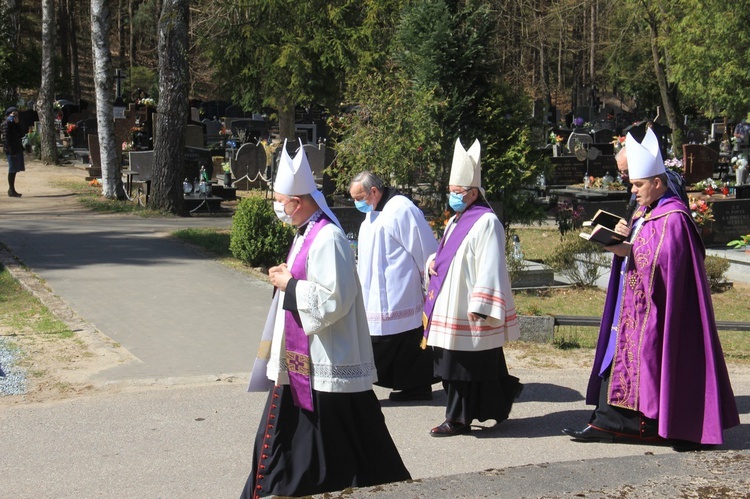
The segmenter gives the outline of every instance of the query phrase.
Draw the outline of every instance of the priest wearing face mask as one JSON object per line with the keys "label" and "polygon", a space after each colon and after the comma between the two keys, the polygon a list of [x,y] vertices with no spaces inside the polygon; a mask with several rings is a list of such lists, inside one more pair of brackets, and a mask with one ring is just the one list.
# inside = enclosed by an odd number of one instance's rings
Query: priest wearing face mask
{"label": "priest wearing face mask", "polygon": [[280,219],[297,227],[297,232],[286,262],[268,270],[275,292],[250,381],[250,391],[269,391],[255,443],[253,466],[242,497],[281,496],[302,496],[409,479],[409,475],[389,434],[379,402],[371,386],[377,378],[364,307],[353,254],[347,239],[316,185],[307,159],[301,147],[293,160],[288,156],[285,143],[274,185],[274,209]]}
{"label": "priest wearing face mask", "polygon": [[581,430],[563,429],[564,433],[581,442],[638,442],[671,443],[676,451],[699,449],[703,445],[722,444],[724,430],[739,424],[739,417],[720,344],[704,263],[705,249],[689,210],[670,186],[655,134],[648,128],[641,144],[629,133],[626,138],[627,160],[633,193],[638,205],[629,223],[621,222],[615,229],[629,238],[626,243],[605,247],[614,254],[611,272],[596,352],[585,401],[596,406],[587,426]]}
{"label": "priest wearing face mask", "polygon": [[429,433],[436,437],[451,436],[470,432],[473,420],[485,421],[491,419],[499,423],[508,418],[513,403],[524,387],[517,378],[509,374],[502,348],[505,342],[521,337],[506,264],[505,251],[505,232],[502,224],[485,200],[481,185],[480,144],[476,140],[467,152],[458,140],[455,147],[449,183],[449,204],[457,214],[449,220],[437,251],[428,264],[430,279],[425,302],[426,344],[434,349],[434,373],[443,379],[443,386],[447,395],[446,420]]}
{"label": "priest wearing face mask", "polygon": [[410,200],[369,171],[363,171],[352,179],[349,190],[358,210],[367,214],[359,229],[358,241],[359,255],[357,268],[362,287],[378,377],[378,385],[398,390],[389,393],[389,399],[395,401],[428,400],[432,398],[432,385],[434,381],[431,350],[420,349],[423,332],[422,316],[424,303],[424,271],[427,258],[437,250],[437,243],[432,230],[419,208]]}

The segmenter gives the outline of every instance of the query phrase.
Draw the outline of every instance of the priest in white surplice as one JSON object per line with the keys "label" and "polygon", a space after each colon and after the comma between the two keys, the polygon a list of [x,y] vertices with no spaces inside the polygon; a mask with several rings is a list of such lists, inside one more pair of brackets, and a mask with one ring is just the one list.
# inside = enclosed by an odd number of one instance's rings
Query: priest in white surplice
{"label": "priest in white surplice", "polygon": [[336,218],[317,189],[308,161],[301,147],[292,162],[284,145],[274,187],[274,210],[280,219],[297,227],[297,232],[286,262],[269,269],[269,278],[276,288],[250,382],[250,390],[270,390],[255,441],[253,467],[241,497],[282,496],[302,496],[409,479],[409,475],[388,432],[378,399],[371,388],[377,377],[353,251]]}
{"label": "priest in white surplice", "polygon": [[367,213],[358,233],[358,246],[359,256],[357,268],[362,287],[378,377],[378,385],[398,390],[389,394],[389,399],[394,401],[417,400],[428,400],[432,399],[433,362],[431,349],[425,350],[420,347],[424,331],[422,321],[424,301],[424,271],[427,258],[437,250],[437,243],[432,230],[421,211],[412,201],[392,187],[386,186],[380,178],[368,171],[363,171],[352,179],[349,190],[358,210]]}
{"label": "priest in white surplice", "polygon": [[505,232],[502,224],[485,200],[481,184],[480,145],[477,140],[467,152],[458,140],[455,147],[449,185],[449,205],[457,214],[449,220],[436,254],[428,263],[429,283],[425,304],[426,344],[434,349],[436,375],[442,378],[447,397],[446,420],[430,432],[432,436],[440,437],[469,433],[473,419],[483,421],[491,419],[501,422],[508,418],[514,400],[521,392],[523,385],[508,372],[502,347],[506,341],[520,338],[520,331],[506,265],[505,250]]}

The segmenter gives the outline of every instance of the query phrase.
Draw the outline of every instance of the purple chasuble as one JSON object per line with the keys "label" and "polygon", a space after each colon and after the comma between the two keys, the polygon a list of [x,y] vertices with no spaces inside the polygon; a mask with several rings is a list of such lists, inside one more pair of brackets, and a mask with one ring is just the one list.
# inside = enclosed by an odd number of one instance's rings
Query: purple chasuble
{"label": "purple chasuble", "polygon": [[444,283],[445,277],[461,244],[470,230],[479,218],[487,213],[492,213],[491,208],[484,204],[473,203],[463,212],[457,215],[454,221],[454,226],[449,235],[447,228],[438,247],[434,261],[434,268],[437,275],[431,275],[424,306],[424,313],[426,321],[424,332],[424,339],[428,338],[434,306],[437,298]]}
{"label": "purple chasuble", "polygon": [[[310,411],[314,411],[312,396],[312,390],[310,380],[310,355],[309,340],[302,326],[301,320],[298,312],[286,310],[284,326],[285,336],[286,358],[287,367],[294,404],[303,409]],[[306,269],[307,257],[311,246],[316,236],[323,227],[331,223],[327,216],[323,213],[320,218],[316,221],[310,231],[306,236],[290,270],[291,276],[298,280],[306,280]]]}
{"label": "purple chasuble", "polygon": [[600,373],[604,366],[613,323],[617,316],[607,400],[609,405],[637,411],[649,418],[658,420],[658,434],[665,439],[678,439],[707,444],[722,444],[723,430],[739,424],[739,417],[716,327],[711,297],[704,266],[705,250],[688,208],[675,196],[666,196],[650,211],[639,208],[633,219],[643,218],[640,229],[631,237],[631,253],[623,276],[619,272],[623,261],[621,257],[614,256],[596,353],[587,391],[587,403],[597,405],[602,380]]}

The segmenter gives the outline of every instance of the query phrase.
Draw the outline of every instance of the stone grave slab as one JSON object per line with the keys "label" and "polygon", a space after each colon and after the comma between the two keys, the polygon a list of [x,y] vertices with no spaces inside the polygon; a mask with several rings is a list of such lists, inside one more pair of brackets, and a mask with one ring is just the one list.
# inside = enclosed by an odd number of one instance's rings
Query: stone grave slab
{"label": "stone grave slab", "polygon": [[[133,178],[133,183],[144,183],[148,185],[151,181],[153,176],[154,150],[148,151],[129,151],[129,162],[130,170],[137,173]],[[145,192],[149,192],[147,188]]]}
{"label": "stone grave slab", "polygon": [[714,221],[709,224],[708,228],[709,236],[704,232],[704,242],[708,245],[725,246],[727,242],[737,239],[742,235],[750,234],[750,199],[733,199],[729,198],[725,200],[717,200],[713,202],[712,207],[714,215]]}
{"label": "stone grave slab", "polygon": [[203,126],[193,125],[187,125],[185,131],[185,147],[205,148],[205,144],[203,130]]}
{"label": "stone grave slab", "polygon": [[702,180],[713,177],[714,169],[718,161],[719,155],[717,151],[707,146],[699,144],[683,144],[683,163],[685,171],[684,176],[687,184],[693,184]]}
{"label": "stone grave slab", "polygon": [[551,158],[553,170],[547,184],[553,186],[581,184],[586,173],[588,171],[589,176],[602,177],[608,173],[613,174],[616,170],[616,163],[613,155],[600,155],[596,159],[580,161],[574,156],[560,156]]}
{"label": "stone grave slab", "polygon": [[265,149],[261,144],[247,143],[241,146],[234,157],[230,161],[232,175],[234,179],[233,184],[234,187],[241,190],[248,190],[251,188],[260,188],[262,184],[259,173],[265,174],[266,160],[266,154]]}
{"label": "stone grave slab", "polygon": [[213,167],[212,154],[210,150],[206,148],[190,147],[185,147],[184,152],[184,165],[185,177],[192,181],[199,177],[201,167],[204,167],[207,173],[209,179],[213,179]]}
{"label": "stone grave slab", "polygon": [[99,145],[98,135],[90,134],[87,136],[90,164],[86,169],[88,173],[86,180],[91,180],[95,178],[102,178],[100,143]]}
{"label": "stone grave slab", "polygon": [[317,182],[322,182],[323,171],[327,165],[325,163],[326,152],[325,147],[318,147],[317,145],[309,144],[305,144],[303,147],[313,174]]}

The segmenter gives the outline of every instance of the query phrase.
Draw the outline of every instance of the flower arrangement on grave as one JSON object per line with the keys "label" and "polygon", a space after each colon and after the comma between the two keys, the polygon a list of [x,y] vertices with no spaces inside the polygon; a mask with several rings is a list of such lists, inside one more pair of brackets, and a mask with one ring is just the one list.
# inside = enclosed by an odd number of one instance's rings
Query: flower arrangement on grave
{"label": "flower arrangement on grave", "polygon": [[572,122],[575,127],[582,127],[584,124],[584,119],[581,117],[574,117]]}
{"label": "flower arrangement on grave", "polygon": [[121,146],[121,150],[125,152],[133,150],[133,144],[132,142],[124,141],[123,142]]}
{"label": "flower arrangement on grave", "polygon": [[608,174],[603,177],[589,177],[589,187],[591,188],[604,189],[612,191],[623,191],[627,188],[620,182],[612,177],[612,176]]}
{"label": "flower arrangement on grave", "polygon": [[223,171],[226,172],[230,172],[231,170],[231,166],[229,162],[223,162],[221,166]]}
{"label": "flower arrangement on grave", "polygon": [[625,145],[626,137],[624,136],[613,136],[612,144],[614,149],[614,153],[617,154]]}
{"label": "flower arrangement on grave", "polygon": [[739,154],[736,156],[732,157],[731,162],[733,168],[747,168],[748,164],[748,160],[746,159],[744,154]]}
{"label": "flower arrangement on grave", "polygon": [[582,205],[575,206],[566,200],[558,203],[555,209],[555,219],[562,238],[567,233],[573,230],[577,230],[582,227],[585,210]]}
{"label": "flower arrangement on grave", "polygon": [[549,137],[550,141],[558,145],[564,140],[563,137],[557,134],[553,131],[551,131]]}
{"label": "flower arrangement on grave", "polygon": [[148,107],[153,107],[154,109],[157,105],[155,99],[148,97],[145,98],[141,100],[141,104],[142,104]]}
{"label": "flower arrangement on grave", "polygon": [[669,158],[664,161],[664,167],[668,169],[676,172],[682,174],[684,173],[684,168],[682,160],[675,158]]}
{"label": "flower arrangement on grave", "polygon": [[78,129],[77,125],[73,123],[69,123],[66,128],[65,131],[66,136],[70,136],[73,133]]}
{"label": "flower arrangement on grave", "polygon": [[697,182],[694,186],[694,190],[702,191],[711,196],[717,190],[718,186],[715,180],[711,178],[706,178],[708,179]]}
{"label": "flower arrangement on grave", "polygon": [[704,226],[708,222],[714,221],[714,218],[711,204],[702,199],[697,199],[692,196],[689,200],[689,205],[693,219],[699,228]]}
{"label": "flower arrangement on grave", "polygon": [[728,247],[732,247],[736,249],[749,248],[750,246],[750,234],[740,236],[740,238],[728,242],[727,245]]}
{"label": "flower arrangement on grave", "polygon": [[219,132],[220,135],[226,137],[233,135],[231,129],[227,129],[226,127],[222,127]]}

